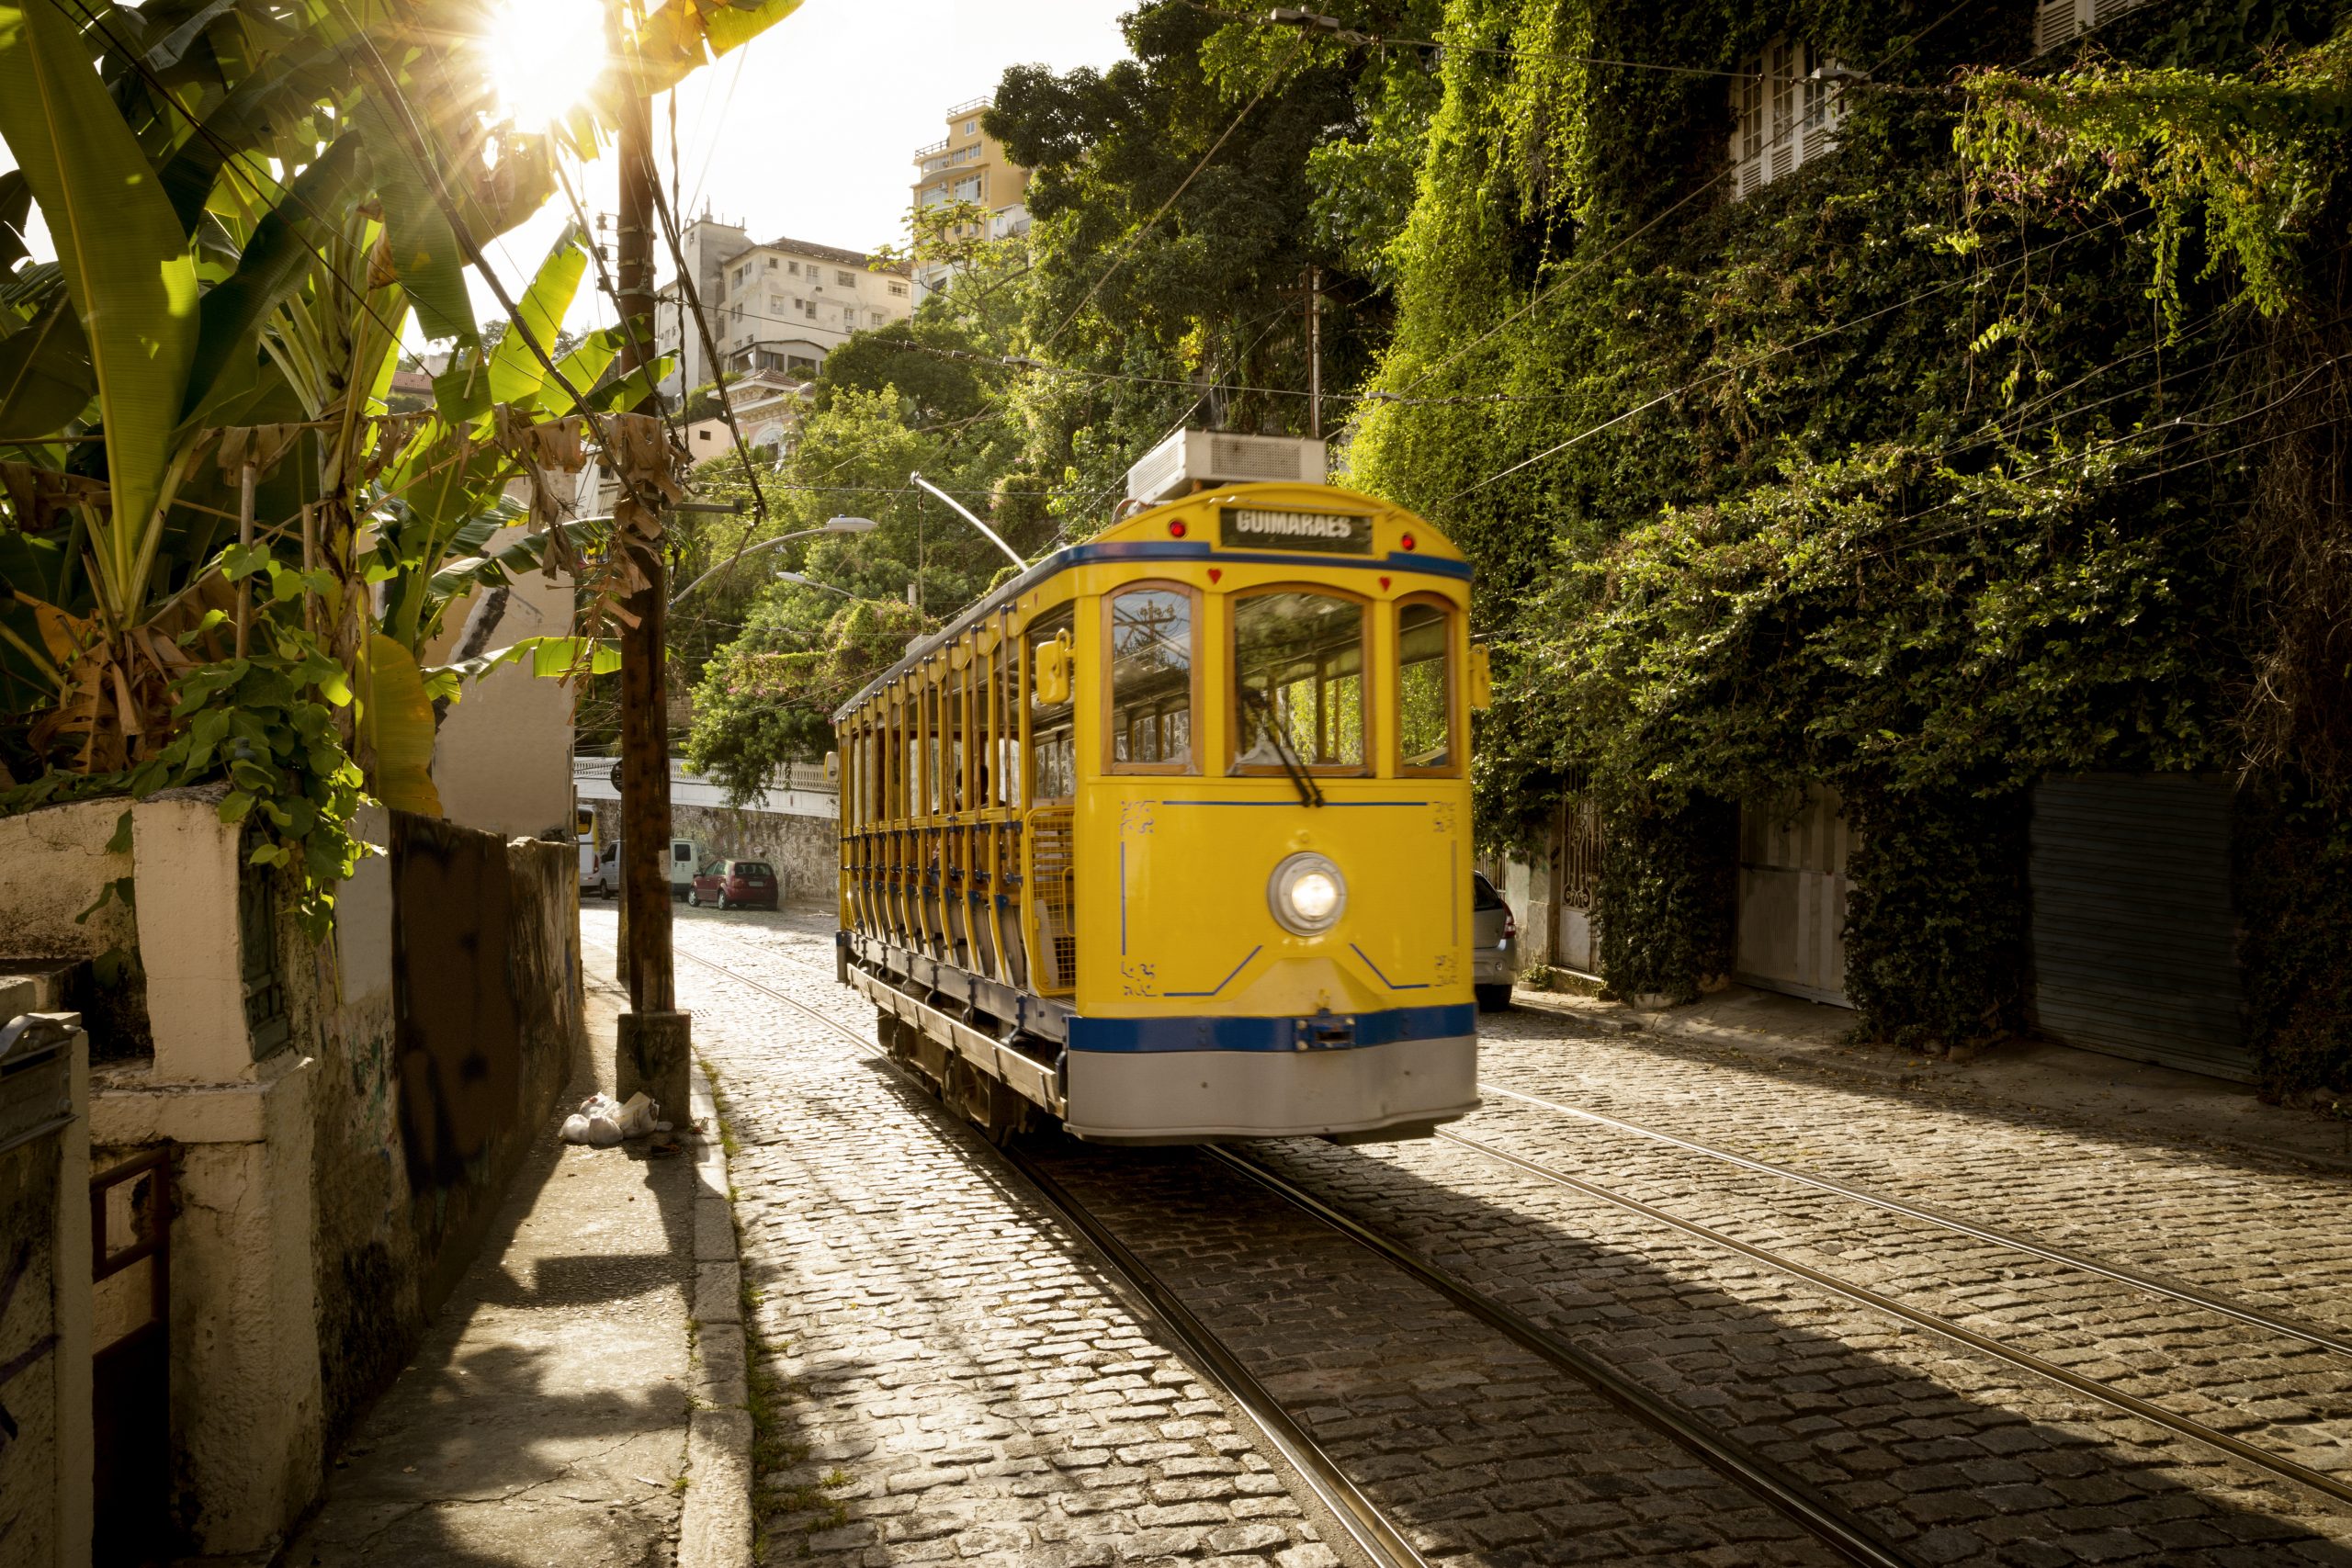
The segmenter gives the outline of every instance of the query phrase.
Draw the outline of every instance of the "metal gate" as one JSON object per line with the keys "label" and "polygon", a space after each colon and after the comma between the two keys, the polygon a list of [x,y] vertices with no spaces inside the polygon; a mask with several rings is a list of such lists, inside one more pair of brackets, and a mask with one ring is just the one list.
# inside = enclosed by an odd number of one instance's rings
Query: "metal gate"
{"label": "metal gate", "polygon": [[[167,1144],[92,1178],[89,1191],[96,1350],[93,1360],[94,1472],[94,1531],[92,1559],[95,1568],[133,1568],[168,1557],[170,1476],[169,1235],[172,1214],[172,1147]],[[147,1278],[108,1290],[106,1283],[144,1262]]]}
{"label": "metal gate", "polygon": [[1601,822],[1597,800],[1588,793],[1576,793],[1563,802],[1555,829],[1553,879],[1558,916],[1553,937],[1552,962],[1577,974],[1597,975],[1600,966],[1598,929],[1593,914],[1597,902],[1602,849]]}
{"label": "metal gate", "polygon": [[2034,790],[2030,856],[2030,1020],[2040,1031],[2070,1044],[2219,1077],[2250,1079],[2255,1063],[2245,1039],[2231,890],[2232,784],[2227,779],[2185,775],[2095,774],[2045,781]]}
{"label": "metal gate", "polygon": [[1851,1007],[1843,989],[1850,830],[1842,815],[1842,802],[1836,791],[1814,785],[1793,801],[1744,803],[1740,814],[1740,857],[1734,977],[1747,984],[1840,1007]]}

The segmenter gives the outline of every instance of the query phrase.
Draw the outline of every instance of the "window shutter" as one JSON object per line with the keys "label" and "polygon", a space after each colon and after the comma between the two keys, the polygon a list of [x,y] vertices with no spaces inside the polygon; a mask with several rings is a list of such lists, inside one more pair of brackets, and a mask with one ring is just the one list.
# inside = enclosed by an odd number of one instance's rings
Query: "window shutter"
{"label": "window shutter", "polygon": [[2036,8],[2034,47],[2036,54],[2048,51],[2072,39],[2079,30],[2076,19],[2076,0],[2041,0]]}

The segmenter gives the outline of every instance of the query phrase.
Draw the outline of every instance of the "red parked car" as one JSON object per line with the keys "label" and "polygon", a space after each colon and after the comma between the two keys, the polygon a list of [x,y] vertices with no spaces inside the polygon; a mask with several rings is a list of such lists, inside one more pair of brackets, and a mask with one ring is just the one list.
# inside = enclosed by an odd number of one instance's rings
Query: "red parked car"
{"label": "red parked car", "polygon": [[778,909],[781,890],[780,882],[770,864],[763,861],[715,859],[706,863],[694,877],[685,902],[698,907],[709,902],[723,909],[744,908]]}

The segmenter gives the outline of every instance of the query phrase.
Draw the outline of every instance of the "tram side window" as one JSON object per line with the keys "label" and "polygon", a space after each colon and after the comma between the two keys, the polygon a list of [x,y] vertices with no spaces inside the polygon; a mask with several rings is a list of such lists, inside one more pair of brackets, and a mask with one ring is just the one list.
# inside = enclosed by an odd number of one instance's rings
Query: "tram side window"
{"label": "tram side window", "polygon": [[1019,785],[1020,758],[1018,733],[1020,660],[1015,647],[1008,640],[1001,648],[996,667],[999,684],[1000,727],[994,741],[995,754],[991,766],[995,806],[1005,807],[1014,804]]}
{"label": "tram side window", "polygon": [[[1071,799],[1075,794],[1074,704],[1069,701],[1048,706],[1035,702],[1034,678],[1029,690],[1031,739],[1028,776],[1030,801]],[[1066,605],[1042,615],[1028,630],[1029,669],[1035,670],[1037,649],[1076,624],[1073,607]],[[1074,671],[1072,684],[1074,693],[1080,678]]]}
{"label": "tram side window", "polygon": [[1191,595],[1176,589],[1141,588],[1120,592],[1111,600],[1110,739],[1114,764],[1186,767],[1190,761],[1193,619]]}
{"label": "tram side window", "polygon": [[1445,771],[1453,767],[1451,656],[1451,612],[1443,606],[1427,602],[1408,602],[1398,610],[1398,707],[1399,761],[1404,769]]}
{"label": "tram side window", "polygon": [[1303,592],[1279,592],[1238,597],[1233,605],[1236,692],[1236,769],[1356,768],[1364,764],[1363,607],[1354,601]]}

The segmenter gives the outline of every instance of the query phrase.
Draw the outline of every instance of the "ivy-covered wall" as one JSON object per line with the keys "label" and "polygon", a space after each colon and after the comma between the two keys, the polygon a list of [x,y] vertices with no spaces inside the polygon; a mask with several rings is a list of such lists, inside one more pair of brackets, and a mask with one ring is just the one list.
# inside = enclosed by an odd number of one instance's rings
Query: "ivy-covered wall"
{"label": "ivy-covered wall", "polygon": [[[1489,841],[1525,841],[1568,779],[1589,777],[1618,827],[1603,881],[1605,964],[1619,990],[1686,995],[1723,967],[1730,919],[1724,836],[1693,828],[1743,800],[1823,783],[1850,802],[1859,838],[1849,937],[1849,988],[1867,1029],[1892,1040],[1962,1042],[2017,1025],[2022,1002],[2023,802],[2037,778],[2087,769],[2240,771],[2265,635],[2246,614],[2265,462],[2283,389],[2279,323],[2245,303],[2237,275],[2127,188],[2032,186],[1965,158],[1973,69],[2053,73],[2089,56],[2227,73],[2330,35],[2335,5],[2193,0],[2131,12],[2061,58],[2030,61],[2031,6],[1853,0],[1661,7],[1600,0],[1461,0],[1447,7],[1434,101],[1329,166],[1380,170],[1416,159],[1416,197],[1400,224],[1358,236],[1396,278],[1397,330],[1349,446],[1355,481],[1430,515],[1476,559],[1478,629],[1498,643],[1500,702],[1481,730],[1476,782]],[[1851,68],[1838,151],[1737,201],[1726,193],[1732,73],[1774,36],[1804,39]],[[2291,1003],[2267,1002],[2262,1038],[2278,1087],[2352,1078],[2343,1042],[2282,1051]],[[2253,875],[2247,920],[2275,931],[2352,886],[2307,855],[2308,885]],[[2317,997],[2352,976],[2253,942],[2256,988]]]}

